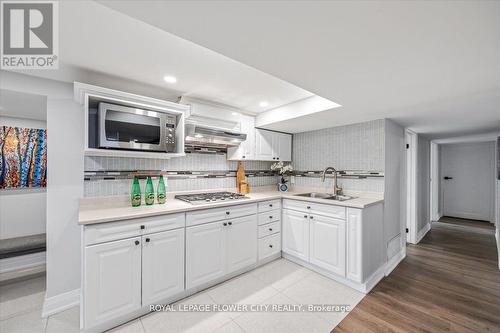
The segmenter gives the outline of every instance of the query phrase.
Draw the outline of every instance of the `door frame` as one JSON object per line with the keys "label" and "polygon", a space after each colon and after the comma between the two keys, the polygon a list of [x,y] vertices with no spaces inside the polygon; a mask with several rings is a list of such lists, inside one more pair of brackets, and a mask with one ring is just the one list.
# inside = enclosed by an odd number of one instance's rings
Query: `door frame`
{"label": "door frame", "polygon": [[[432,150],[433,144],[438,146],[442,144],[484,142],[495,142],[494,159],[494,164],[498,157],[498,145],[497,138],[500,137],[500,132],[491,132],[482,134],[466,136],[432,140],[431,143],[431,175],[434,167],[436,167],[439,174],[440,166],[440,151],[437,159],[433,160]],[[439,207],[439,199],[443,194],[441,179],[439,179],[437,188],[431,185],[430,189],[431,207],[431,220],[433,216],[433,207],[437,208],[440,218],[443,214],[443,207]],[[500,223],[499,214],[500,216],[500,207],[498,205],[494,205],[492,215],[493,213],[492,221],[495,222]],[[500,194],[498,189],[494,193],[494,203],[499,201]],[[492,178],[495,183],[497,180],[497,170],[494,166]],[[500,256],[499,258],[499,268],[500,266]],[[497,230],[500,228],[497,224]],[[435,165],[432,165],[434,161]]]}
{"label": "door frame", "polygon": [[417,205],[417,180],[418,138],[418,134],[408,129],[405,129],[406,157],[406,229],[407,227],[406,240],[409,243],[416,244],[417,226],[417,213],[416,209]]}
{"label": "door frame", "polygon": [[436,222],[443,216],[441,208],[439,205],[440,197],[440,189],[441,185],[440,172],[440,146],[435,142],[431,140],[430,147],[430,218],[431,222],[430,224],[432,227],[432,222]]}

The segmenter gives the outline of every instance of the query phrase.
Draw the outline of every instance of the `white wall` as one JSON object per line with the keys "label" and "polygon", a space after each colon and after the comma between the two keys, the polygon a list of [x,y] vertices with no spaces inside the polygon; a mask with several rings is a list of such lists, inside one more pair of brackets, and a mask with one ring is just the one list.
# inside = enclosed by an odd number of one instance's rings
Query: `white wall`
{"label": "white wall", "polygon": [[417,202],[416,206],[417,220],[417,234],[424,229],[429,227],[427,225],[430,221],[430,141],[419,135],[418,138],[417,165],[416,174],[417,172]]}
{"label": "white wall", "polygon": [[390,259],[400,252],[405,245],[406,237],[405,231],[406,223],[405,213],[406,215],[405,198],[406,189],[405,180],[405,135],[404,128],[389,120],[385,120],[385,154],[384,158],[385,168],[384,210],[384,235],[387,246],[387,259]]}
{"label": "white wall", "polygon": [[[45,233],[46,227],[46,192],[45,188],[37,189],[30,189],[6,189],[0,191],[0,239],[4,239],[31,235],[36,234]],[[46,129],[46,121],[30,119],[9,117],[0,115],[0,126],[11,126],[29,128],[37,128]],[[2,112],[9,110],[2,110]]]}

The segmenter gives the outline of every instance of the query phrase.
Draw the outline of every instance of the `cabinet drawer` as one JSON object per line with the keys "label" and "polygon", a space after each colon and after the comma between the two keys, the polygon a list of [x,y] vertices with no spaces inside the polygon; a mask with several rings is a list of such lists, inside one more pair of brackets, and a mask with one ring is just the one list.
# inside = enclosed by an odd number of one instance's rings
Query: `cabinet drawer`
{"label": "cabinet drawer", "polygon": [[268,236],[272,234],[279,233],[281,230],[281,221],[278,221],[270,223],[264,225],[260,225],[258,231],[258,237],[261,238]]}
{"label": "cabinet drawer", "polygon": [[183,227],[185,226],[185,217],[184,213],[177,213],[179,214],[174,214],[127,220],[123,221],[97,224],[98,225],[85,226],[84,238],[85,240],[85,245],[89,245],[138,236],[150,233],[170,230]]}
{"label": "cabinet drawer", "polygon": [[280,252],[281,250],[281,234],[279,233],[260,239],[259,240],[259,260],[261,260],[272,255]]}
{"label": "cabinet drawer", "polygon": [[281,218],[281,210],[274,210],[267,212],[259,213],[258,218],[258,224],[260,225],[276,221],[279,221]]}
{"label": "cabinet drawer", "polygon": [[258,209],[259,213],[277,209],[280,209],[281,207],[281,200],[279,199],[275,199],[277,200],[272,200],[261,202],[258,203]]}
{"label": "cabinet drawer", "polygon": [[323,215],[334,218],[342,219],[346,218],[346,207],[325,204],[321,204],[317,203],[298,200],[285,199],[283,202],[283,208],[288,209],[314,214]]}
{"label": "cabinet drawer", "polygon": [[197,211],[187,212],[186,215],[186,226],[193,226],[211,222],[217,221],[250,215],[257,213],[257,204],[243,204],[245,205],[240,205],[207,209]]}

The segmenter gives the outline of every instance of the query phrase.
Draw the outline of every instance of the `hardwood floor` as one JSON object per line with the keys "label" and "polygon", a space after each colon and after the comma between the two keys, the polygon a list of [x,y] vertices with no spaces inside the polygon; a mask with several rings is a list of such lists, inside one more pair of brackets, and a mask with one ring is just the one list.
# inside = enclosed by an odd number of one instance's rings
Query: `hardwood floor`
{"label": "hardwood floor", "polygon": [[378,284],[332,332],[500,332],[500,276],[494,230],[446,223],[435,223],[430,231],[418,245],[408,245],[407,256],[392,273]]}
{"label": "hardwood floor", "polygon": [[454,225],[459,225],[466,226],[475,227],[493,230],[495,229],[494,225],[487,221],[477,220],[473,220],[444,216],[440,218],[439,222],[446,223]]}

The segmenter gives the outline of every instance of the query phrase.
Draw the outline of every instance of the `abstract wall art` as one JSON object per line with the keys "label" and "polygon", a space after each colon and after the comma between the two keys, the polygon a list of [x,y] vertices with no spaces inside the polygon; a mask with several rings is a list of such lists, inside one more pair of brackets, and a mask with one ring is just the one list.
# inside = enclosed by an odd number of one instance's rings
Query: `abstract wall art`
{"label": "abstract wall art", "polygon": [[5,126],[0,126],[0,151],[1,155],[0,164],[0,189],[17,188],[37,188],[46,186],[47,154],[47,133],[45,129],[36,129]]}

